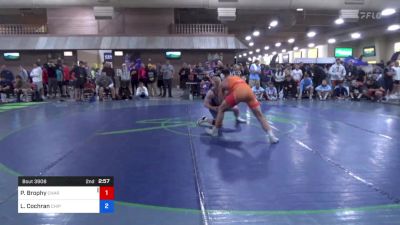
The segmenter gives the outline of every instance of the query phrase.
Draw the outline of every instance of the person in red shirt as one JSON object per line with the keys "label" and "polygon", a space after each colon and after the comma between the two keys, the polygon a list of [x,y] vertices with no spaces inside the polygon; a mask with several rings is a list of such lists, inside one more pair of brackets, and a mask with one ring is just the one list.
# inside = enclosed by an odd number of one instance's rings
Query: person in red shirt
{"label": "person in red shirt", "polygon": [[141,63],[140,67],[138,71],[139,82],[142,82],[147,88],[147,74],[146,69],[144,63]]}
{"label": "person in red shirt", "polygon": [[68,96],[66,97],[70,97],[69,91],[70,81],[72,80],[71,77],[70,73],[70,69],[64,62],[62,66],[63,68],[64,79],[64,83],[63,87],[64,85],[63,95]]}

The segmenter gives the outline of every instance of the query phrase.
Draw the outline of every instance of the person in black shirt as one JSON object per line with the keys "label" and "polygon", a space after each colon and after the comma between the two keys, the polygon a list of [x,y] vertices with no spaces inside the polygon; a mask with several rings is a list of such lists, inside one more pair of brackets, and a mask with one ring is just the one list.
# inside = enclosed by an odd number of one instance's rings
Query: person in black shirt
{"label": "person in black shirt", "polygon": [[292,76],[286,76],[285,81],[283,83],[283,89],[284,99],[292,98],[296,98],[297,92],[297,84],[292,78]]}
{"label": "person in black shirt", "polygon": [[361,98],[363,94],[363,90],[362,83],[355,80],[353,80],[349,89],[350,89],[350,93],[349,93],[351,100],[355,101],[359,101]]}
{"label": "person in black shirt", "polygon": [[7,97],[5,98],[9,98],[10,94],[14,93],[13,92],[13,85],[11,81],[7,80],[5,76],[4,75],[0,75],[0,97],[1,102],[6,102],[6,99],[4,99],[4,95]]}
{"label": "person in black shirt", "polygon": [[184,90],[186,89],[186,83],[188,79],[189,73],[190,75],[190,70],[187,64],[185,63],[183,63],[183,65],[179,72],[180,84],[180,88]]}
{"label": "person in black shirt", "polygon": [[81,61],[80,61],[78,66],[77,66],[70,72],[71,74],[74,73],[75,77],[75,97],[76,101],[82,101],[83,93],[84,86],[86,82],[88,74],[83,62]]}
{"label": "person in black shirt", "polygon": [[393,78],[395,76],[396,72],[394,69],[394,61],[390,61],[387,63],[387,67],[384,70],[384,74],[383,78],[384,84],[384,88],[386,92],[386,95],[389,96],[393,90],[394,85]]}
{"label": "person in black shirt", "polygon": [[0,75],[4,77],[4,79],[9,81],[12,82],[14,81],[14,75],[11,71],[7,69],[6,65],[2,65]]}
{"label": "person in black shirt", "polygon": [[362,84],[365,84],[367,76],[366,75],[365,71],[359,66],[358,68],[357,66],[357,70],[355,78],[356,81]]}
{"label": "person in black shirt", "polygon": [[373,79],[369,79],[366,83],[366,87],[367,89],[364,94],[371,100],[374,101],[381,101],[384,95],[385,91],[385,90],[378,82]]}
{"label": "person in black shirt", "polygon": [[155,65],[149,64],[148,65],[146,69],[147,77],[148,77],[148,81],[147,83],[149,95],[152,97],[155,97],[157,94],[157,71],[155,67]]}
{"label": "person in black shirt", "polygon": [[315,63],[312,67],[312,71],[314,76],[312,77],[314,86],[314,88],[319,86],[320,85],[321,85],[323,80],[326,79],[326,74],[323,68],[320,66],[316,64]]}

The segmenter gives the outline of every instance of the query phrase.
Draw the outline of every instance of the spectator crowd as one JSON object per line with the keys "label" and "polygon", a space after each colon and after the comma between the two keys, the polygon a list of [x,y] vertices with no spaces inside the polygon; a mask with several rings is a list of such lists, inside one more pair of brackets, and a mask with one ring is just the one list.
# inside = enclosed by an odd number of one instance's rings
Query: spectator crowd
{"label": "spectator crowd", "polygon": [[346,64],[339,59],[332,65],[308,64],[282,64],[268,65],[262,64],[257,60],[251,64],[239,63],[231,65],[225,65],[220,61],[209,61],[192,65],[184,63],[177,72],[174,67],[168,60],[163,64],[144,63],[139,59],[129,65],[125,63],[120,66],[114,66],[108,62],[103,63],[102,68],[96,69],[89,68],[88,64],[82,61],[69,67],[59,59],[42,64],[35,62],[30,69],[20,66],[16,75],[4,65],[0,68],[0,86],[1,102],[16,101],[42,101],[46,99],[58,99],[63,100],[71,98],[77,101],[113,100],[160,97],[172,97],[173,78],[178,78],[180,87],[192,96],[204,97],[211,86],[210,77],[217,75],[223,77],[222,71],[228,69],[232,75],[239,76],[248,83],[259,100],[276,101],[282,99],[318,99],[322,101],[333,99],[343,100],[348,99],[356,101],[366,99],[379,102],[391,99],[399,99],[400,89],[400,69],[398,61],[389,61],[386,65],[362,66],[353,65],[352,61]]}

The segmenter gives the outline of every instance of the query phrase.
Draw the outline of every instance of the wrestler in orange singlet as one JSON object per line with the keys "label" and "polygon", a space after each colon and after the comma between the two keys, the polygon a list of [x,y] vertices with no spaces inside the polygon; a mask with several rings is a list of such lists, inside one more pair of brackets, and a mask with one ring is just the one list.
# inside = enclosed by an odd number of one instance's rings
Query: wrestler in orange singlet
{"label": "wrestler in orange singlet", "polygon": [[219,130],[222,126],[222,122],[224,117],[224,113],[241,102],[247,103],[247,104],[252,111],[255,116],[261,124],[263,129],[268,133],[269,139],[271,143],[276,143],[280,140],[274,135],[271,127],[265,117],[261,111],[260,104],[256,98],[250,87],[246,83],[246,82],[239,77],[235,76],[230,76],[230,72],[228,70],[224,70],[223,73],[225,75],[225,79],[222,82],[220,89],[225,96],[224,100],[218,108],[218,113],[216,118],[215,127],[206,129],[207,133],[213,136],[217,136]]}

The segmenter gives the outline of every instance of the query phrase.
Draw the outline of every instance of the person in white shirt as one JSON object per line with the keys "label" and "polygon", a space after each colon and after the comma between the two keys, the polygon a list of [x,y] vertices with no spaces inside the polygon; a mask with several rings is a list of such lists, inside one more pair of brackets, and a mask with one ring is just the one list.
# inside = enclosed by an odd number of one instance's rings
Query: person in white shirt
{"label": "person in white shirt", "polygon": [[296,69],[292,70],[291,75],[294,81],[296,81],[298,83],[300,82],[303,76],[303,73],[301,69],[300,68],[299,64],[297,64],[296,63],[295,68]]}
{"label": "person in white shirt", "polygon": [[255,84],[260,84],[260,80],[261,68],[259,60],[257,60],[250,66],[250,70],[249,83],[250,87],[253,87],[257,85]]}
{"label": "person in white shirt", "polygon": [[342,83],[346,75],[346,71],[344,66],[341,64],[341,60],[338,58],[337,57],[336,61],[337,62],[330,67],[329,73],[331,77],[332,87],[333,89],[337,84]]}
{"label": "person in white shirt", "polygon": [[42,73],[43,73],[42,68],[37,64],[39,63],[34,63],[33,66],[33,68],[30,74],[30,76],[32,79],[32,81],[35,86],[35,88],[36,98],[39,100],[43,99],[44,94],[43,90],[43,86]]}
{"label": "person in white shirt", "polygon": [[139,82],[139,86],[136,91],[136,97],[143,98],[148,98],[149,96],[149,94],[147,89],[144,85],[143,82]]}
{"label": "person in white shirt", "polygon": [[274,77],[275,86],[277,89],[278,95],[283,88],[283,83],[285,79],[285,75],[284,70],[280,64],[278,64],[275,72]]}
{"label": "person in white shirt", "polygon": [[255,95],[257,100],[261,100],[260,101],[264,99],[265,95],[265,89],[260,86],[260,83],[256,83],[254,87],[252,87],[252,90],[254,94]]}

